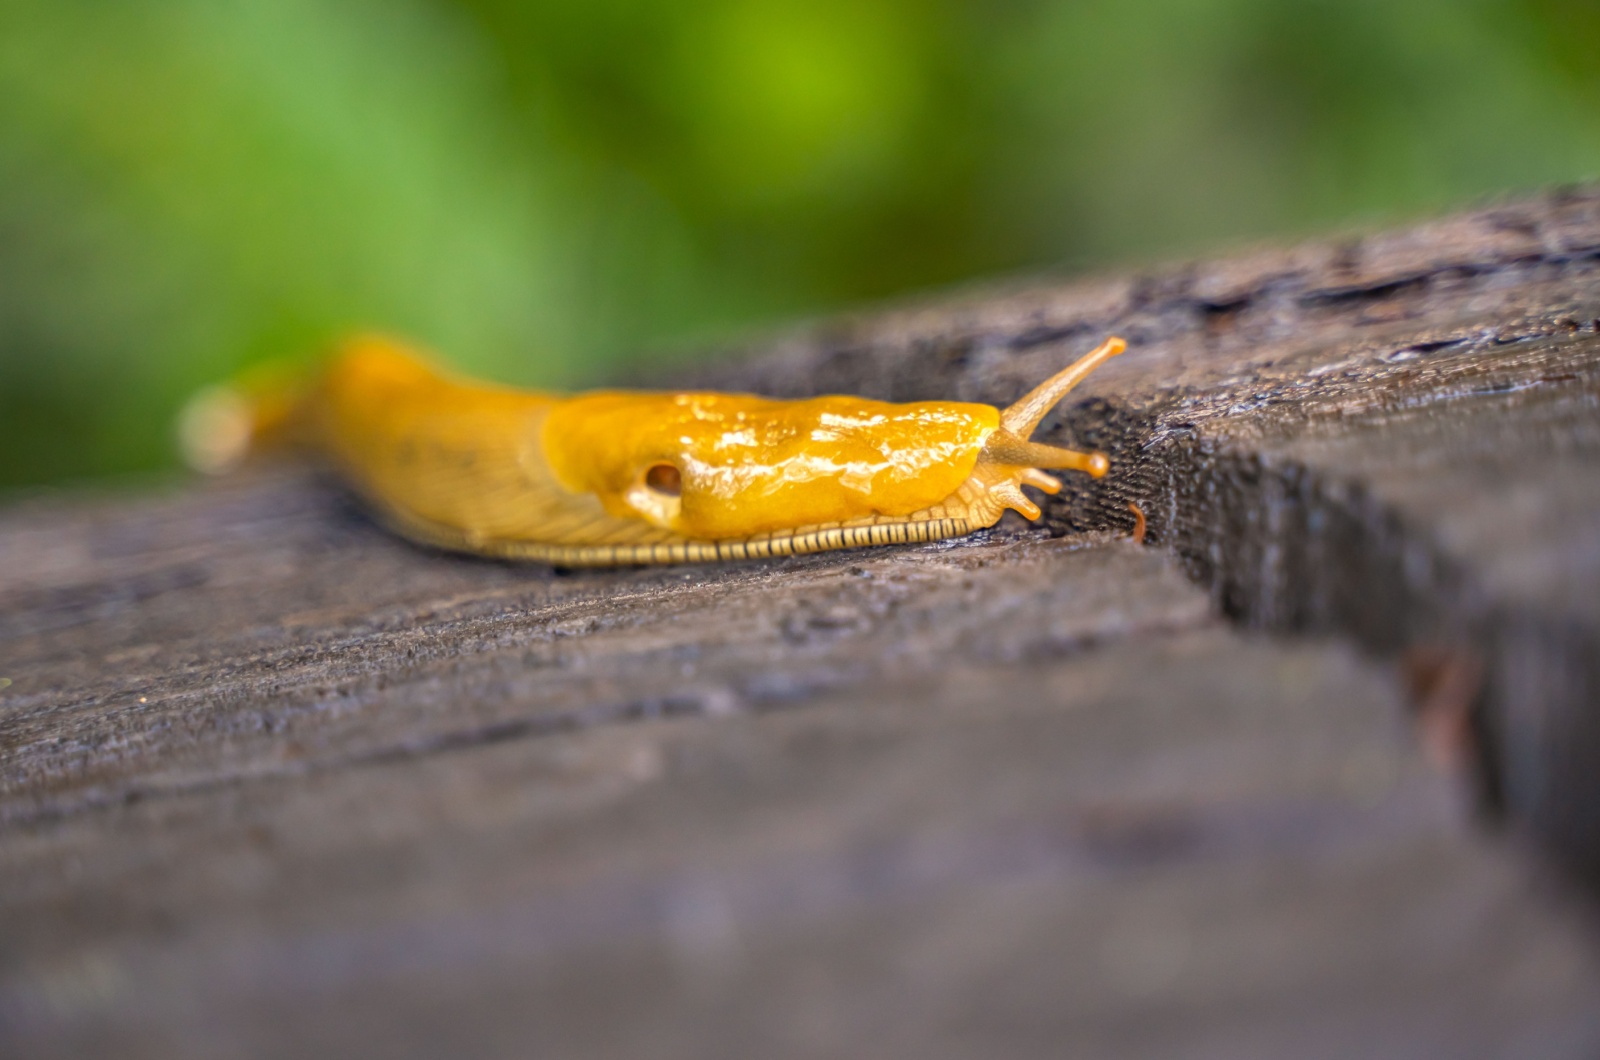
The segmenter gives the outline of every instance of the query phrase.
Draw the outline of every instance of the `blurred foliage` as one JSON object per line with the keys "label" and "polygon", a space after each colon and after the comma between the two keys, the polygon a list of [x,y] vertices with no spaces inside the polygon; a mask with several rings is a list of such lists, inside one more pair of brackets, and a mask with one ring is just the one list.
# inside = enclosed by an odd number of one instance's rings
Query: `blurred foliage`
{"label": "blurred foliage", "polygon": [[310,356],[344,330],[371,325],[418,337],[466,368],[519,382],[562,386],[616,376],[630,359],[686,347],[734,329],[969,277],[1038,267],[1081,268],[1310,228],[1400,218],[1491,192],[1600,175],[1600,15],[1591,0],[550,0],[0,0],[0,486],[151,467],[171,461],[170,417],[189,391],[266,357]]}

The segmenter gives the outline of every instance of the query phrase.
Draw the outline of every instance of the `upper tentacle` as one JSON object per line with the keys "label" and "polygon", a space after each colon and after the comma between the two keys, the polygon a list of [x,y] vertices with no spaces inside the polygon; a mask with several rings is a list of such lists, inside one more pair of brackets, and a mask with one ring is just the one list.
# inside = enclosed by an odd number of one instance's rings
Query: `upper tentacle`
{"label": "upper tentacle", "polygon": [[1106,360],[1123,352],[1127,344],[1122,338],[1110,337],[1098,347],[1038,386],[1001,413],[1001,423],[1004,428],[1023,439],[1029,438],[1044,416],[1080,382]]}

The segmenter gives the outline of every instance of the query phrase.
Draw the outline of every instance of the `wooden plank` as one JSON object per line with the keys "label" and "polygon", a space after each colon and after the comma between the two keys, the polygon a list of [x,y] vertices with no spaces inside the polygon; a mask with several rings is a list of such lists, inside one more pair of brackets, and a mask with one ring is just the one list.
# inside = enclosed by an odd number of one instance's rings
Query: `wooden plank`
{"label": "wooden plank", "polygon": [[[1032,285],[825,323],[700,372],[693,382],[771,390],[1005,401],[1109,332],[1133,342],[1046,430],[1113,453],[1114,475],[1051,502],[1042,531],[1011,521],[971,541],[693,568],[564,573],[443,556],[393,540],[328,483],[293,469],[130,496],[40,498],[0,511],[0,753],[0,1044],[12,1055],[212,1056],[234,1054],[1007,1055],[1593,1055],[1600,1040],[1600,960],[1569,887],[1524,856],[1532,848],[1583,874],[1595,866],[1600,738],[1594,711],[1600,560],[1600,194],[1579,189],[1394,232],[1084,283]],[[1150,515],[1149,548],[1126,541],[1131,498]],[[1511,826],[1497,837],[1472,815],[1468,791]]]}

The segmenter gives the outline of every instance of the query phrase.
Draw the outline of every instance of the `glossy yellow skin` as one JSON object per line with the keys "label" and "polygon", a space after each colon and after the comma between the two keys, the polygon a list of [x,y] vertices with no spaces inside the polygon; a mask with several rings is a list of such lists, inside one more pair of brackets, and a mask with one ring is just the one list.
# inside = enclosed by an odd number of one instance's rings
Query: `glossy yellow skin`
{"label": "glossy yellow skin", "polygon": [[[852,397],[830,396],[783,402],[743,394],[602,392],[559,401],[551,407],[542,429],[543,452],[558,481],[569,490],[594,493],[613,516],[641,519],[688,537],[710,539],[742,537],[809,524],[842,522],[867,516],[907,516],[949,497],[971,474],[985,438],[999,425],[999,412],[993,406],[942,402],[893,404]],[[679,469],[682,493],[677,503],[661,504],[641,482],[643,471],[664,462]]]}
{"label": "glossy yellow skin", "polygon": [[[895,404],[839,395],[784,402],[743,394],[604,391],[574,396],[518,391],[449,377],[397,342],[369,337],[350,341],[331,359],[318,382],[291,402],[253,398],[250,437],[274,433],[287,420],[298,437],[329,455],[344,475],[400,532],[429,543],[466,551],[576,565],[715,560],[941,538],[992,525],[1009,506],[1035,519],[1040,511],[1016,487],[1026,483],[1053,492],[1060,484],[1028,464],[1105,473],[1105,457],[1029,444],[1024,438],[1054,400],[1039,390],[1005,412],[988,405],[954,402]],[[1065,389],[1122,345],[1113,341],[1075,366]],[[1006,416],[1033,418],[1019,434],[1007,430]]]}

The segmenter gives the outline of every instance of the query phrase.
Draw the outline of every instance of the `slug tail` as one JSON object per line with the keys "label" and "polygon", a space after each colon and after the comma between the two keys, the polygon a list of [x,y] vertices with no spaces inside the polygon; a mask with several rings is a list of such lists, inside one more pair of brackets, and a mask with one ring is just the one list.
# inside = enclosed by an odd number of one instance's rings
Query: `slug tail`
{"label": "slug tail", "polygon": [[220,474],[236,468],[254,450],[292,446],[301,432],[302,411],[309,391],[308,378],[300,368],[279,363],[258,367],[227,383],[204,387],[189,398],[179,412],[176,423],[177,442],[184,462],[192,469],[207,474]]}

